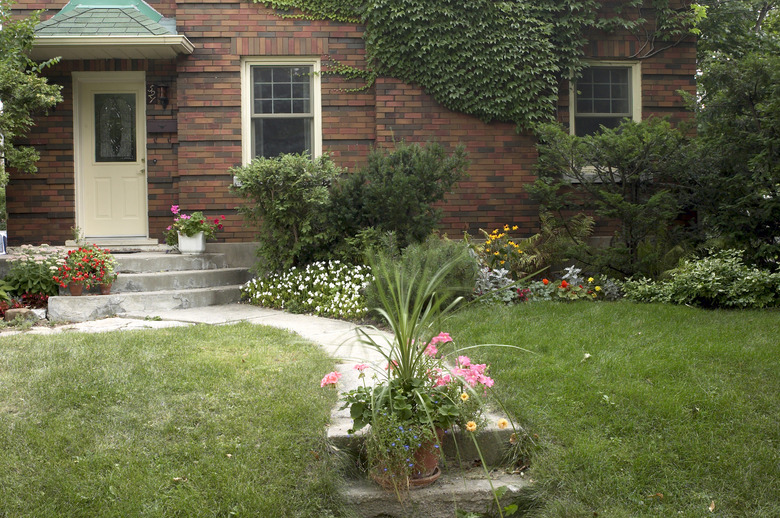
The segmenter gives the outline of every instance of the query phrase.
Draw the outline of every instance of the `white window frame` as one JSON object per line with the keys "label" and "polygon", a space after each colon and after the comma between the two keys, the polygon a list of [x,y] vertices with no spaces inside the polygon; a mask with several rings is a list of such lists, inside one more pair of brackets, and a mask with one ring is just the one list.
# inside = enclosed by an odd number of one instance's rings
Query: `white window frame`
{"label": "white window frame", "polygon": [[244,166],[253,160],[252,151],[252,100],[252,66],[312,66],[311,102],[313,118],[312,145],[311,153],[314,158],[322,155],[322,124],[321,101],[321,61],[319,57],[277,56],[275,57],[242,57],[241,62],[241,98],[242,140],[242,159]]}
{"label": "white window frame", "polygon": [[[591,60],[585,62],[586,67],[627,68],[629,68],[630,93],[631,97],[629,98],[631,119],[636,122],[642,121],[642,81],[641,62],[637,61],[609,61]],[[569,81],[569,131],[571,135],[575,135],[577,93],[576,86],[576,80]]]}

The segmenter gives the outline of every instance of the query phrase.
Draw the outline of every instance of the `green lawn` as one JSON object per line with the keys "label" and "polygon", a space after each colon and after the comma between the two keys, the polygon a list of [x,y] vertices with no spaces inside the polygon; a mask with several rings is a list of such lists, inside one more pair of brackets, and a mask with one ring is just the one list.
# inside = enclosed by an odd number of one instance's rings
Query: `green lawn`
{"label": "green lawn", "polygon": [[535,439],[528,476],[536,481],[524,504],[532,508],[528,516],[553,517],[631,517],[654,516],[697,517],[780,517],[780,311],[708,311],[677,306],[585,302],[581,303],[533,303],[507,307],[474,307],[458,313],[446,325],[459,346],[483,343],[515,344],[534,351],[534,355],[504,348],[481,349],[471,355],[490,364],[496,387],[508,409]]}
{"label": "green lawn", "polygon": [[321,374],[332,370],[333,362],[311,344],[297,342],[292,335],[270,328],[248,325],[221,327],[200,326],[167,330],[102,334],[62,334],[44,338],[33,336],[0,337],[0,516],[18,517],[245,516],[279,517],[296,516],[322,517],[341,514],[332,462],[323,446],[325,425],[336,394],[319,388]]}

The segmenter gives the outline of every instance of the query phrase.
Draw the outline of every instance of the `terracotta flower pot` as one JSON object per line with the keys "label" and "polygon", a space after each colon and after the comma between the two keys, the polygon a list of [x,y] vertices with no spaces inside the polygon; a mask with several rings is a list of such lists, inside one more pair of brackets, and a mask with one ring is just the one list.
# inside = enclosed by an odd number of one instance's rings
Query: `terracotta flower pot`
{"label": "terracotta flower pot", "polygon": [[112,283],[105,283],[99,285],[100,293],[102,295],[109,295],[111,292]]}
{"label": "terracotta flower pot", "polygon": [[[436,432],[439,440],[432,440],[422,444],[414,453],[414,465],[412,474],[403,486],[399,486],[398,489],[410,489],[427,487],[434,483],[441,475],[441,471],[438,465],[441,455],[441,450],[440,446],[445,433],[443,429],[436,428]],[[374,481],[385,489],[392,490],[396,489],[394,481],[391,475],[386,474],[380,469],[372,469],[369,474]]]}
{"label": "terracotta flower pot", "polygon": [[70,282],[68,285],[68,289],[70,293],[71,296],[81,296],[82,294],[84,289],[84,285],[80,283],[76,282]]}

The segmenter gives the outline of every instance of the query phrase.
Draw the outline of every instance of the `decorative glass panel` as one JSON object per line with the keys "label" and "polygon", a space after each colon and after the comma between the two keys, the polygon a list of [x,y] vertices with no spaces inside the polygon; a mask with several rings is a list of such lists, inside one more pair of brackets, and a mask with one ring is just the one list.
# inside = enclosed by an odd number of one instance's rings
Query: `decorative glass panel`
{"label": "decorative glass panel", "polygon": [[94,98],[95,118],[95,162],[136,162],[136,103],[135,94],[129,93],[123,94],[95,94]]}

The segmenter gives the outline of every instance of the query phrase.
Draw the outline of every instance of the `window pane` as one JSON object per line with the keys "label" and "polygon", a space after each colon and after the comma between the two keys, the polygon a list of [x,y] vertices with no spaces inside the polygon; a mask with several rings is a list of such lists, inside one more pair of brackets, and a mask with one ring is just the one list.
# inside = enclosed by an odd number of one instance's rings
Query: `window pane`
{"label": "window pane", "polygon": [[289,83],[291,80],[291,67],[272,67],[273,75],[273,82],[284,82]]}
{"label": "window pane", "polygon": [[604,100],[599,99],[595,99],[593,103],[593,113],[599,114],[603,114],[610,113],[611,105],[610,101],[608,99]]}
{"label": "window pane", "polygon": [[593,95],[594,99],[610,99],[610,84],[593,84],[593,90],[594,94]]}
{"label": "window pane", "polygon": [[628,114],[629,110],[628,101],[625,99],[620,99],[612,101],[611,112],[617,114],[619,113],[624,114]]}
{"label": "window pane", "polygon": [[604,126],[608,128],[616,128],[624,118],[618,117],[577,117],[575,120],[575,134],[578,136],[584,136],[594,134],[600,130],[600,126]]}
{"label": "window pane", "polygon": [[135,94],[95,94],[94,99],[95,123],[95,162],[136,162],[136,122],[135,118],[136,104]]}
{"label": "window pane", "polygon": [[285,84],[275,83],[273,86],[273,98],[276,99],[282,98],[287,99],[291,98],[291,86],[289,83]]}
{"label": "window pane", "polygon": [[276,114],[283,114],[281,113],[287,114],[292,113],[291,100],[273,100],[273,113]]}
{"label": "window pane", "polygon": [[577,113],[592,113],[593,111],[592,100],[588,99],[578,99],[577,104]]}
{"label": "window pane", "polygon": [[253,150],[254,156],[260,156],[268,158],[277,156],[282,153],[300,153],[306,151],[311,151],[312,118],[273,118],[271,119],[255,119],[252,124],[254,149]]}
{"label": "window pane", "polygon": [[593,74],[592,78],[593,77],[592,81],[595,83],[610,83],[610,69],[602,67],[592,67],[591,69]]}
{"label": "window pane", "polygon": [[264,82],[268,83],[272,82],[272,69],[269,67],[254,67],[254,82]]}

